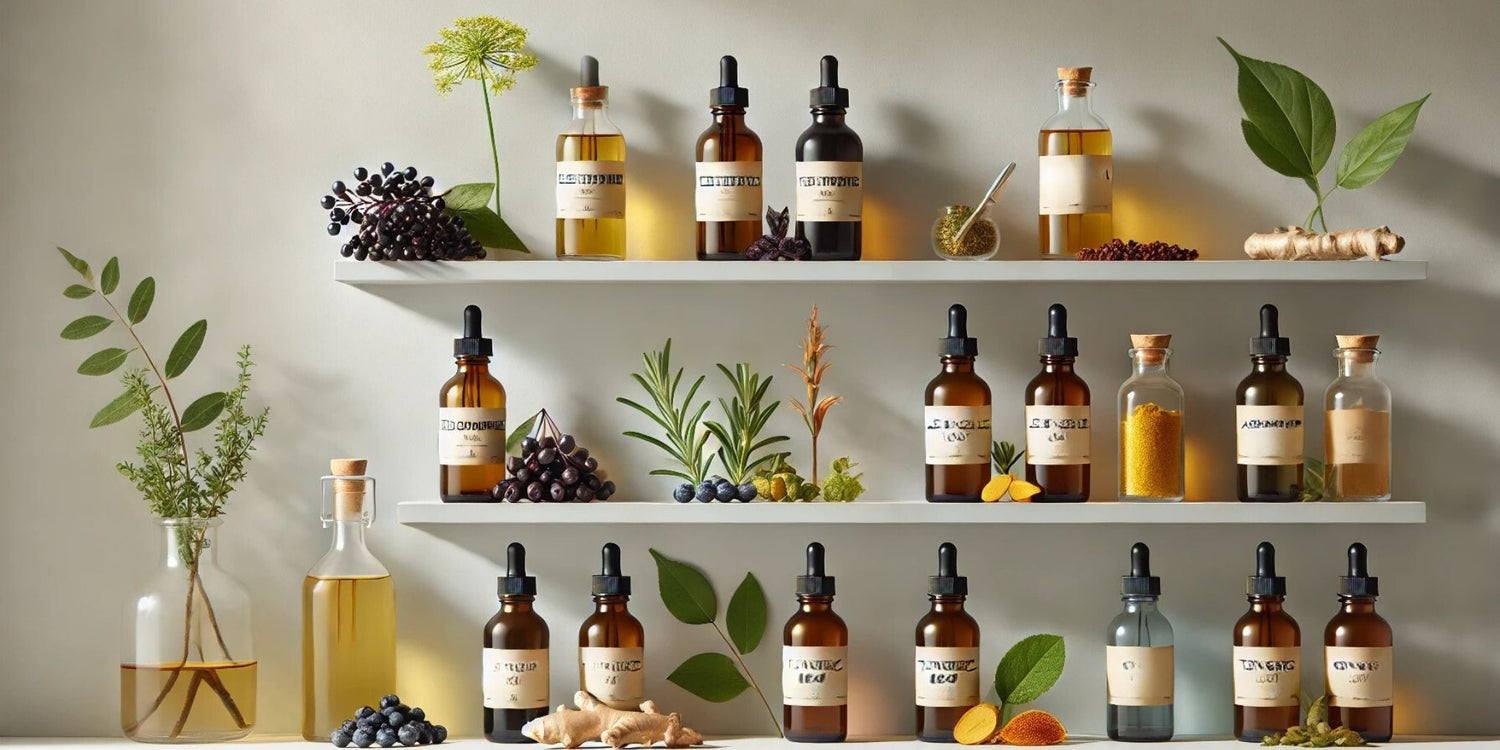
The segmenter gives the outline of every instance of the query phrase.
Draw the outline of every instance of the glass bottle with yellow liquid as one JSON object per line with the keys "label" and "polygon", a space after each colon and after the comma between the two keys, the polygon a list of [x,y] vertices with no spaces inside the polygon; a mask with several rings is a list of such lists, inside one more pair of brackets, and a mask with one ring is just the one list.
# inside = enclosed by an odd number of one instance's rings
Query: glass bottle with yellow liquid
{"label": "glass bottle with yellow liquid", "polygon": [[1338,335],[1335,356],[1338,363],[1338,374],[1325,393],[1325,496],[1329,499],[1352,501],[1363,500],[1385,501],[1390,499],[1391,454],[1390,441],[1391,391],[1374,373],[1379,337],[1374,335]]}
{"label": "glass bottle with yellow liquid", "polygon": [[1101,246],[1113,237],[1112,216],[1112,135],[1107,124],[1093,112],[1090,94],[1095,84],[1090,81],[1092,67],[1058,68],[1058,111],[1042,125],[1039,137],[1039,222],[1040,252],[1043,258],[1073,258],[1079,250]]}
{"label": "glass bottle with yellow liquid", "polygon": [[334,527],[333,546],[309,571],[303,583],[303,708],[302,737],[309,741],[327,742],[332,732],[364,705],[373,705],[395,689],[396,628],[394,586],[389,572],[366,548],[364,530],[375,519],[374,479],[365,475],[367,461],[360,459],[336,459],[331,462],[331,476],[324,477],[324,498],[331,497],[331,512],[325,499],[324,525]]}
{"label": "glass bottle with yellow liquid", "polygon": [[626,255],[625,232],[625,167],[626,149],[624,137],[608,116],[608,87],[599,85],[598,60],[586,55],[581,61],[580,85],[571,89],[573,118],[568,128],[558,136],[556,149],[557,171],[556,255],[560,259],[623,259]]}

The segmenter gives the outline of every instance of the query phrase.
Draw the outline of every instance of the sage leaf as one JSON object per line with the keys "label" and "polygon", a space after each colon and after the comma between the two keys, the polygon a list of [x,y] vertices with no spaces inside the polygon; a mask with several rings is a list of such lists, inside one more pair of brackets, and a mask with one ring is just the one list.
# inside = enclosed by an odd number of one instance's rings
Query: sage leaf
{"label": "sage leaf", "polygon": [[762,641],[767,622],[767,606],[765,593],[752,572],[747,574],[744,579],[734,592],[727,606],[726,613],[726,627],[729,637],[740,654],[744,655],[752,653]]}
{"label": "sage leaf", "polygon": [[111,257],[102,270],[100,277],[100,286],[101,292],[105,295],[111,294],[117,289],[120,277],[118,257]]}
{"label": "sage leaf", "polygon": [[678,621],[693,625],[713,623],[717,614],[717,599],[709,581],[701,571],[685,563],[668,558],[653,548],[648,551],[656,562],[660,595],[664,605]]}
{"label": "sage leaf", "polygon": [[494,183],[467,183],[454,186],[441,195],[447,208],[457,211],[487,208],[494,193]]}
{"label": "sage leaf", "polygon": [[1347,189],[1358,189],[1374,183],[1390,169],[1408,145],[1421,109],[1430,96],[1431,94],[1401,106],[1381,116],[1364,128],[1341,149],[1337,167],[1337,186]]}
{"label": "sage leaf", "polygon": [[196,431],[212,424],[224,410],[227,400],[227,394],[222,392],[207,394],[197,399],[183,411],[181,419],[181,429],[184,433]]}
{"label": "sage leaf", "polygon": [[91,287],[75,284],[65,288],[64,293],[65,297],[72,299],[83,299],[90,296],[95,292]]}
{"label": "sage leaf", "polygon": [[144,320],[149,312],[154,301],[155,287],[154,278],[148,276],[140,281],[130,298],[127,310],[127,317],[132,325],[137,324]]}
{"label": "sage leaf", "polygon": [[506,444],[506,453],[509,455],[519,455],[519,448],[521,443],[527,435],[531,432],[540,413],[540,411],[514,428],[507,437]]}
{"label": "sage leaf", "polygon": [[467,230],[481,245],[488,248],[514,250],[531,253],[519,237],[500,216],[486,206],[472,209],[459,209],[445,208],[445,212],[462,219]]}
{"label": "sage leaf", "polygon": [[1004,704],[1013,705],[1029,703],[1037,699],[1055,684],[1063,671],[1065,660],[1065,646],[1061,635],[1039,634],[1025,638],[1010,649],[1001,660],[996,669],[995,690],[997,695]]}
{"label": "sage leaf", "polygon": [[119,422],[132,414],[141,408],[141,404],[134,394],[127,391],[102,408],[93,418],[89,426],[93,428],[105,426]]}
{"label": "sage leaf", "polygon": [[88,264],[84,261],[60,246],[57,249],[73,269],[87,280],[93,282],[93,276]]}
{"label": "sage leaf", "polygon": [[68,324],[61,332],[61,338],[69,340],[81,340],[96,335],[110,326],[112,322],[110,319],[96,315],[88,315],[79,318]]}
{"label": "sage leaf", "polygon": [[207,320],[199,320],[190,326],[178,339],[171,350],[165,365],[165,375],[168,379],[180,376],[190,365],[201,347],[206,335]]}
{"label": "sage leaf", "polygon": [[118,348],[107,348],[92,355],[82,362],[77,369],[78,374],[97,376],[108,374],[119,368],[127,359],[130,350]]}
{"label": "sage leaf", "polygon": [[672,672],[666,679],[697,697],[713,703],[723,703],[733,699],[751,687],[729,657],[720,653],[706,652],[691,656]]}
{"label": "sage leaf", "polygon": [[1333,108],[1325,92],[1307,76],[1287,66],[1241,55],[1220,37],[1220,42],[1233,57],[1238,65],[1238,96],[1246,116],[1246,131],[1256,130],[1260,147],[1272,150],[1281,158],[1269,162],[1247,134],[1247,143],[1268,167],[1287,176],[1309,178],[1316,177],[1331,155],[1336,135],[1336,122]]}

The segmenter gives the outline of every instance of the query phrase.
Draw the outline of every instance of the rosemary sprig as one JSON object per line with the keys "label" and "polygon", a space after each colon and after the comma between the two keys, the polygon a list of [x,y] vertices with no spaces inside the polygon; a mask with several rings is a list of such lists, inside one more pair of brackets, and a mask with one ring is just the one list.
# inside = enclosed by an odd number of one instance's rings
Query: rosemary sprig
{"label": "rosemary sprig", "polygon": [[705,453],[705,446],[710,434],[706,429],[700,429],[700,422],[710,402],[706,400],[695,406],[694,399],[706,377],[698,376],[679,404],[677,392],[684,373],[680,367],[673,374],[670,359],[672,339],[668,339],[662,350],[643,354],[644,373],[631,373],[632,377],[650,397],[654,408],[648,408],[628,398],[618,396],[617,401],[646,415],[664,431],[664,440],[636,431],[625,431],[623,435],[644,441],[659,448],[667,454],[679,468],[660,468],[649,471],[650,475],[676,477],[696,485],[707,477],[714,455]]}
{"label": "rosemary sprig", "polygon": [[763,378],[753,371],[748,363],[738,363],[733,372],[722,364],[716,365],[734,387],[735,395],[731,401],[718,400],[727,418],[727,424],[709,420],[703,423],[719,442],[717,456],[728,478],[737,485],[750,481],[753,473],[775,457],[775,453],[755,454],[771,445],[790,440],[787,436],[777,434],[760,440],[760,434],[780,403],[774,399],[768,406],[763,406],[765,395],[772,380],[770,376]]}

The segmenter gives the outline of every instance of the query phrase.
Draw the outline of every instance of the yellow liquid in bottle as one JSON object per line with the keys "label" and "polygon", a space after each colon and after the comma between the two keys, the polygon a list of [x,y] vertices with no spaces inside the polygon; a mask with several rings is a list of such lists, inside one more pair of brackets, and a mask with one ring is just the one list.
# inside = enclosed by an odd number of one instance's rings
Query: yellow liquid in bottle
{"label": "yellow liquid in bottle", "polygon": [[123,730],[127,738],[141,742],[217,742],[242,738],[250,733],[256,721],[257,699],[257,661],[217,662],[189,661],[181,664],[121,664],[120,699]]}
{"label": "yellow liquid in bottle", "polygon": [[332,732],[364,705],[376,706],[382,696],[394,692],[396,637],[394,586],[390,575],[374,577],[305,578],[303,588],[303,739],[327,743]]}
{"label": "yellow liquid in bottle", "polygon": [[[1074,214],[1040,214],[1039,219],[1040,253],[1045,258],[1073,258],[1080,249],[1096,248],[1113,239],[1112,212]],[[1039,138],[1039,153],[1043,156],[1070,155],[1112,155],[1112,133],[1108,130],[1041,130]]]}
{"label": "yellow liquid in bottle", "polygon": [[[556,250],[558,258],[595,259],[624,259],[626,254],[625,233],[625,218],[584,219],[558,219],[556,221]],[[557,161],[626,161],[626,148],[624,137],[618,134],[596,135],[572,134],[565,133],[557,137]]]}

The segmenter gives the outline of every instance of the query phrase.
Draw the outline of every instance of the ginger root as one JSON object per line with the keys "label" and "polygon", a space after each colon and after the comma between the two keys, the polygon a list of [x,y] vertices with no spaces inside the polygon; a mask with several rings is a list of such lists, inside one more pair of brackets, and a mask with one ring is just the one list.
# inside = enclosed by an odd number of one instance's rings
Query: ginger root
{"label": "ginger root", "polygon": [[574,695],[575,711],[559,705],[553,713],[526,723],[521,730],[524,736],[542,744],[561,744],[567,748],[576,748],[588,741],[596,739],[617,749],[632,744],[647,746],[660,742],[667,748],[679,748],[702,744],[702,736],[696,731],[682,726],[678,713],[663,714],[658,711],[655,703],[649,700],[642,703],[639,712],[619,710],[606,705],[585,690]]}
{"label": "ginger root", "polygon": [[1404,238],[1390,231],[1386,225],[1376,228],[1342,230],[1323,234],[1311,233],[1300,227],[1280,228],[1277,232],[1252,234],[1245,242],[1244,249],[1249,258],[1259,260],[1351,260],[1363,257],[1380,260],[1385,256],[1399,253],[1404,246]]}

